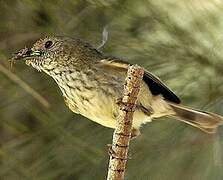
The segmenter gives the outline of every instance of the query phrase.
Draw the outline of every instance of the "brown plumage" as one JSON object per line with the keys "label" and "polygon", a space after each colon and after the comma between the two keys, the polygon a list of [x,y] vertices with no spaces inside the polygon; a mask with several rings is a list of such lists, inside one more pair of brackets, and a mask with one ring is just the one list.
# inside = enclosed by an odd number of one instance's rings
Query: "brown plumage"
{"label": "brown plumage", "polygon": [[[94,48],[89,44],[79,39],[75,39],[66,37],[50,37],[37,41],[31,49],[26,48],[20,51],[14,58],[15,60],[24,59],[26,60],[26,64],[32,66],[36,69],[44,72],[52,77],[56,82],[61,90],[65,100],[66,105],[74,112],[82,115],[106,127],[115,128],[116,124],[116,118],[118,111],[117,99],[121,98],[123,85],[129,64],[119,59],[106,56]],[[153,119],[165,116],[170,116],[196,127],[206,132],[211,133],[215,132],[216,128],[223,123],[223,118],[216,114],[194,110],[188,107],[182,106],[179,98],[158,78],[146,70],[143,78],[143,82],[139,93],[136,110],[133,119],[133,132],[132,136],[138,135],[140,126],[145,123],[149,122]]]}

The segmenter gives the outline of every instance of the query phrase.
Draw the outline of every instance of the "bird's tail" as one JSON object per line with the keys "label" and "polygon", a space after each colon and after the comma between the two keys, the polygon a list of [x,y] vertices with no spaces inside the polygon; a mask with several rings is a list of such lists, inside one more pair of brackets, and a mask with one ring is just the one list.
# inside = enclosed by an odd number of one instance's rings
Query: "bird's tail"
{"label": "bird's tail", "polygon": [[218,126],[219,126],[223,124],[223,117],[219,115],[213,113],[200,111],[189,108],[181,105],[168,102],[168,103],[172,108],[174,110],[175,114],[173,115],[172,116],[178,120],[182,121],[193,126],[198,128],[208,133],[215,133]]}

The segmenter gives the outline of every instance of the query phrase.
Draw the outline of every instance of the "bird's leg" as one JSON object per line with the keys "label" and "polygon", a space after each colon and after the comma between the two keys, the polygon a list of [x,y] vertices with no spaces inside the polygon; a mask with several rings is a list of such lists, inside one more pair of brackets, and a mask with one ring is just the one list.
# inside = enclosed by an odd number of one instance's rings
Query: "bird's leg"
{"label": "bird's leg", "polygon": [[154,112],[154,110],[150,107],[144,107],[143,105],[139,104],[140,105],[136,105],[136,109],[137,108],[144,112],[146,115],[151,116]]}
{"label": "bird's leg", "polygon": [[[140,104],[136,104],[136,109],[139,109],[145,113],[146,115],[151,116],[154,112],[152,108],[150,107],[145,108],[144,106]],[[126,105],[122,102],[122,98],[118,98],[117,100],[116,98],[116,104],[120,106]]]}
{"label": "bird's leg", "polygon": [[[146,109],[148,108],[146,108],[140,104],[138,104],[137,103],[136,108],[139,109],[145,113],[145,114],[149,116],[153,114],[153,112],[152,108]],[[141,134],[139,129],[137,129],[133,128],[131,132],[131,140],[135,138]],[[120,106],[126,105],[122,102],[122,98],[118,98],[116,101],[116,104]]]}

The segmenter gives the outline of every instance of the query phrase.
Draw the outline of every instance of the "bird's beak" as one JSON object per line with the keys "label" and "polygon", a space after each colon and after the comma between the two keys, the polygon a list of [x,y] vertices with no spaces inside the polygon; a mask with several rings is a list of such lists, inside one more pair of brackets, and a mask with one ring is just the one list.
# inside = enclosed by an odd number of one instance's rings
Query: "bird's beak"
{"label": "bird's beak", "polygon": [[27,54],[31,57],[34,56],[40,56],[42,52],[38,50],[33,50],[35,51],[29,50],[31,51]]}
{"label": "bird's beak", "polygon": [[37,56],[39,56],[43,53],[39,50],[33,50],[29,48],[23,48],[25,49],[21,49],[19,52],[15,53],[15,55],[11,58],[14,60],[18,60],[30,58]]}

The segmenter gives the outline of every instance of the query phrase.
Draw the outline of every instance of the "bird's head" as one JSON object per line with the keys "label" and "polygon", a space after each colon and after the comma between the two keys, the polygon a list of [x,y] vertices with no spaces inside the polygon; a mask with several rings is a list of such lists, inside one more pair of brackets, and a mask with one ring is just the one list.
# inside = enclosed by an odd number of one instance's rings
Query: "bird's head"
{"label": "bird's head", "polygon": [[48,37],[38,40],[34,44],[31,48],[25,48],[19,51],[13,58],[15,60],[25,60],[26,64],[31,66],[40,71],[48,72],[55,69],[59,69],[66,70],[71,66],[75,66],[80,68],[85,65],[93,63],[95,60],[101,56],[101,53],[94,48],[89,44],[81,40],[67,37]]}

